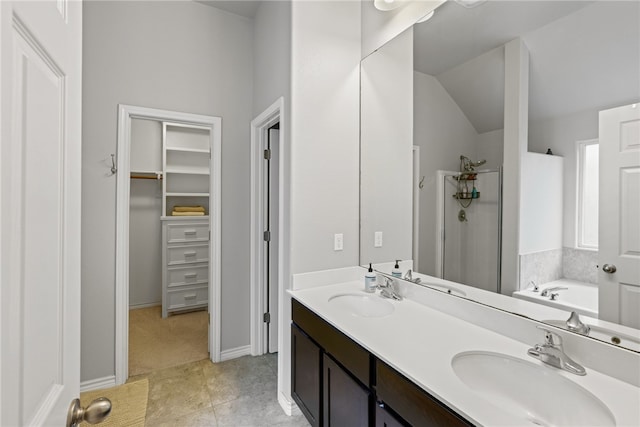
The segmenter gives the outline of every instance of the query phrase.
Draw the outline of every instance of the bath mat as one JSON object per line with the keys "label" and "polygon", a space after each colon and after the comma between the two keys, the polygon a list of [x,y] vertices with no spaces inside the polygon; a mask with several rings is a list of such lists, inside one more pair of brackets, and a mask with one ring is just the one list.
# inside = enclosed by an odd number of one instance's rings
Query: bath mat
{"label": "bath mat", "polygon": [[146,419],[146,414],[148,398],[148,382],[147,378],[112,388],[81,393],[81,404],[84,408],[93,400],[100,397],[105,397],[111,400],[112,406],[111,415],[98,425],[102,427],[144,427]]}

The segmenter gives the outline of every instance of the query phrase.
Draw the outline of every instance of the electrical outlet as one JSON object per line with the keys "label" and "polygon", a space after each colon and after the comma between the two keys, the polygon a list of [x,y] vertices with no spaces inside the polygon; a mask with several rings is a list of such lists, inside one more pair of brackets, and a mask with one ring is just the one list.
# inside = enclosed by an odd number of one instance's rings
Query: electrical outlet
{"label": "electrical outlet", "polygon": [[374,233],[374,247],[382,247],[383,245],[383,233],[380,231]]}
{"label": "electrical outlet", "polygon": [[341,233],[334,235],[334,251],[342,251],[343,249],[343,234]]}

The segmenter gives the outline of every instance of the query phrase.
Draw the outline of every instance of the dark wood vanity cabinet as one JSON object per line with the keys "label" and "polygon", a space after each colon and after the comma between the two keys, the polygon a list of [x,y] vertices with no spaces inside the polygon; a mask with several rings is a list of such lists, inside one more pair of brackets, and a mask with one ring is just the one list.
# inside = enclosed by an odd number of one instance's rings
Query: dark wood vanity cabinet
{"label": "dark wood vanity cabinet", "polygon": [[409,425],[429,427],[459,427],[472,425],[463,418],[390,367],[379,360],[376,363],[376,394],[377,399],[390,407],[406,421]]}
{"label": "dark wood vanity cabinet", "polygon": [[356,427],[369,427],[370,394],[369,390],[361,385],[355,380],[330,357],[325,354],[323,361],[323,425],[337,427],[343,426]]}
{"label": "dark wood vanity cabinet", "polygon": [[470,426],[470,423],[389,366],[378,360],[366,350],[297,301],[292,299],[292,396],[313,427],[351,427],[444,426]]}
{"label": "dark wood vanity cabinet", "polygon": [[312,427],[320,427],[321,395],[321,370],[322,352],[321,348],[310,339],[307,335],[294,325],[292,325],[292,397],[306,417]]}
{"label": "dark wood vanity cabinet", "polygon": [[339,427],[370,427],[369,416],[373,402],[370,386],[370,354],[357,344],[302,305],[294,300],[292,306],[292,396],[312,426]]}
{"label": "dark wood vanity cabinet", "polygon": [[375,427],[405,427],[409,425],[409,424],[405,422],[385,408],[384,403],[380,403],[376,405],[375,418]]}

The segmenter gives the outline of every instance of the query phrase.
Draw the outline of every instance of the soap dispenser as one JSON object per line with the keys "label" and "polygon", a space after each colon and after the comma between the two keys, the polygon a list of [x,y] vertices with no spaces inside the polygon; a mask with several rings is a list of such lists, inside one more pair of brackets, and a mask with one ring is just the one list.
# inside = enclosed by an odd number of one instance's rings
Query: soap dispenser
{"label": "soap dispenser", "polygon": [[396,260],[395,263],[394,267],[391,272],[391,275],[394,277],[398,278],[402,278],[402,271],[400,270],[399,263],[402,260]]}
{"label": "soap dispenser", "polygon": [[371,293],[375,292],[375,291],[377,287],[376,279],[376,275],[373,270],[372,268],[372,264],[370,263],[368,270],[368,271],[365,275],[365,285],[364,290],[367,292]]}

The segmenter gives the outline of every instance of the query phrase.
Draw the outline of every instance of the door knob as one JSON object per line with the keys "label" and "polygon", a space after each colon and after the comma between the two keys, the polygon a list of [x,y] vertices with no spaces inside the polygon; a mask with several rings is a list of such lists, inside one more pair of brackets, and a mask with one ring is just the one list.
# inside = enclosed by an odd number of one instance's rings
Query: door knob
{"label": "door knob", "polygon": [[103,396],[91,402],[86,408],[82,408],[79,399],[73,399],[69,408],[66,427],[77,427],[81,422],[85,421],[91,424],[99,423],[108,417],[111,411],[112,407],[111,401]]}
{"label": "door knob", "polygon": [[604,264],[602,270],[606,273],[611,274],[615,273],[617,269],[615,265],[609,264]]}

